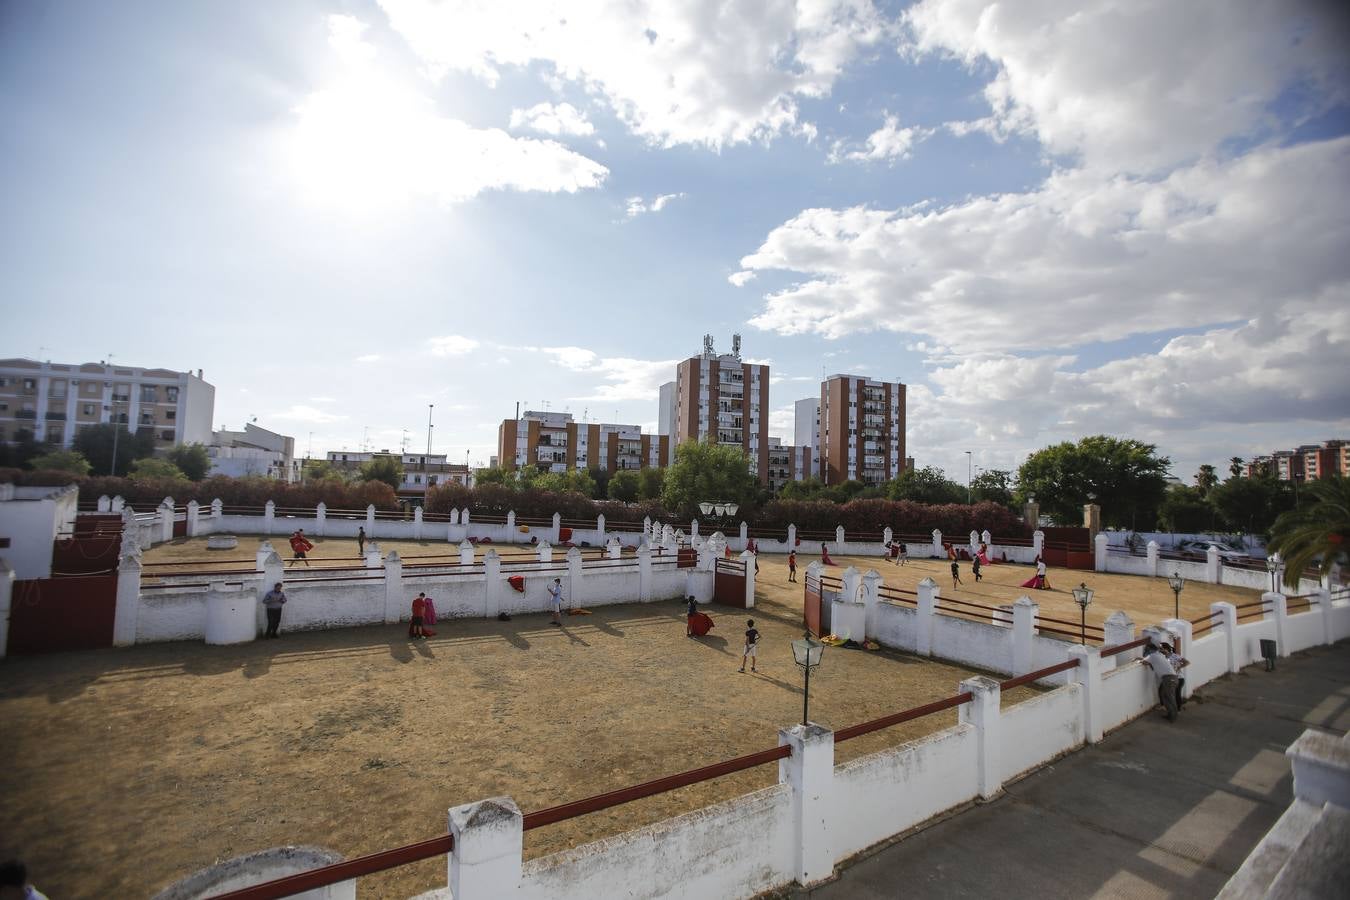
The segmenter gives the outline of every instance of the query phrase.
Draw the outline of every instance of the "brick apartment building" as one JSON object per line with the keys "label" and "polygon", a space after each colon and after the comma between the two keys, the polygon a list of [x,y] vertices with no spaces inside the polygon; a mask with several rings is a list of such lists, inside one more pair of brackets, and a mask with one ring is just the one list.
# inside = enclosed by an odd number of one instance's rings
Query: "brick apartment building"
{"label": "brick apartment building", "polygon": [[780,438],[770,437],[768,451],[768,468],[767,485],[770,491],[776,494],[788,483],[794,481],[802,481],[809,477],[812,470],[812,452],[810,446],[784,445]]}
{"label": "brick apartment building", "polygon": [[501,467],[510,471],[527,466],[535,466],[545,471],[562,472],[574,469],[597,469],[610,472],[664,466],[669,455],[669,437],[662,435],[643,434],[639,425],[603,423],[577,423],[569,413],[526,411],[520,419],[504,419],[499,427],[497,459]]}
{"label": "brick apartment building", "polygon": [[676,368],[673,444],[710,439],[721,445],[739,447],[748,458],[750,469],[764,486],[769,483],[769,440],[768,435],[769,365],[745,363],[740,357],[740,336],[735,334],[731,353],[718,355],[714,349],[712,335],[705,335],[703,354],[681,361]]}
{"label": "brick apartment building", "polygon": [[1319,444],[1301,445],[1294,449],[1278,450],[1267,456],[1258,456],[1243,465],[1243,474],[1249,478],[1269,473],[1280,480],[1291,481],[1315,480],[1333,476],[1350,477],[1350,441],[1342,439],[1331,439]]}
{"label": "brick apartment building", "polygon": [[839,374],[830,376],[821,384],[819,412],[820,473],[824,483],[832,485],[854,480],[870,484],[879,484],[898,476],[903,469],[906,459],[906,385],[898,382],[883,382],[856,376]]}
{"label": "brick apartment building", "polygon": [[69,448],[80,430],[94,424],[119,422],[132,431],[152,430],[157,448],[186,443],[211,444],[215,387],[203,380],[202,373],[95,363],[61,364],[19,358],[0,360],[0,440],[13,442],[16,431],[29,429],[37,440]]}

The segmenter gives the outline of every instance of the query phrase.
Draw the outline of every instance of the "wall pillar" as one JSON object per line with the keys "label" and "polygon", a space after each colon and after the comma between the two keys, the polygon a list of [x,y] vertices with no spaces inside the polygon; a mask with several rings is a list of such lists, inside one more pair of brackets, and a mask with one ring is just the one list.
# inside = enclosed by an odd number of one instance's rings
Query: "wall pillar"
{"label": "wall pillar", "polygon": [[690,524],[691,532],[691,541],[699,536],[699,522],[696,518],[692,519]]}
{"label": "wall pillar", "polygon": [[755,567],[756,563],[755,554],[747,550],[741,553],[739,557],[745,568],[745,608],[753,609],[755,605],[755,592],[756,578]]}
{"label": "wall pillar", "polygon": [[485,554],[483,562],[485,574],[485,617],[490,618],[495,618],[502,612],[501,605],[503,586],[501,575],[501,559],[495,549],[489,549]]}
{"label": "wall pillar", "polygon": [[195,500],[191,500],[187,505],[186,520],[186,533],[189,538],[197,536],[199,526],[200,504]]}
{"label": "wall pillar", "polygon": [[959,683],[959,692],[969,692],[973,695],[971,701],[959,707],[959,724],[971,725],[976,729],[977,753],[977,781],[979,796],[984,800],[993,799],[1001,790],[1001,764],[999,755],[1000,733],[1000,683],[985,676],[976,676]]}
{"label": "wall pillar", "polygon": [[263,540],[259,545],[255,555],[255,570],[263,570],[269,557],[276,554],[275,549],[268,540]]}
{"label": "wall pillar", "polygon": [[1263,618],[1273,618],[1275,623],[1275,639],[1277,643],[1277,653],[1279,657],[1286,657],[1290,654],[1286,642],[1286,636],[1288,629],[1287,599],[1283,593],[1265,592],[1261,598],[1264,603],[1272,604],[1272,613],[1263,616]]}
{"label": "wall pillar", "polygon": [[889,551],[885,549],[888,545],[892,543],[894,534],[893,529],[889,526],[883,527],[881,542],[885,556],[889,556]]}
{"label": "wall pillar", "polygon": [[643,520],[643,533],[644,539],[650,539],[652,522],[650,516],[645,516]]}
{"label": "wall pillar", "polygon": [[651,599],[652,589],[652,574],[651,546],[644,540],[637,551],[637,557],[639,572],[639,602],[646,602]]}
{"label": "wall pillar", "polygon": [[106,495],[102,495],[98,498],[97,505],[97,512],[102,513],[106,513],[111,511],[111,498]]}
{"label": "wall pillar", "polygon": [[561,530],[561,517],[559,513],[555,512],[552,517],[552,528],[551,543],[556,544],[561,543],[560,528]]}
{"label": "wall pillar", "polygon": [[1154,540],[1149,540],[1146,546],[1147,574],[1151,577],[1157,577],[1159,570],[1159,544]]}
{"label": "wall pillar", "polygon": [[507,542],[513,544],[517,542],[519,534],[516,527],[516,516],[514,510],[510,510],[507,515],[505,527],[507,531]]}
{"label": "wall pillar", "polygon": [[[1135,641],[1135,627],[1133,622],[1124,611],[1116,611],[1105,620],[1103,628],[1103,647],[1110,647],[1117,646]],[[1107,670],[1122,666],[1134,656],[1127,654],[1118,654],[1102,659],[1103,668]]]}
{"label": "wall pillar", "polygon": [[382,567],[382,555],[378,542],[368,539],[365,545],[364,562],[364,566],[369,569],[374,569]]}
{"label": "wall pillar", "polygon": [[835,531],[836,537],[836,552],[843,554],[846,535],[844,527],[841,525],[836,527]]}
{"label": "wall pillar", "polygon": [[110,505],[109,512],[114,513],[122,513],[125,508],[125,499],[119,495],[113,498]]}
{"label": "wall pillar", "polygon": [[326,537],[326,519],[327,507],[325,502],[321,501],[316,505],[315,516],[316,520],[315,525],[315,531],[317,536],[322,537]]}
{"label": "wall pillar", "polygon": [[376,512],[374,504],[368,504],[366,511],[365,529],[368,538],[372,538],[376,535],[375,526],[375,514]]}
{"label": "wall pillar", "polygon": [[581,551],[578,547],[574,546],[567,550],[566,557],[568,572],[568,590],[567,594],[573,607],[583,607],[584,594],[583,590],[584,572],[583,557]]}
{"label": "wall pillar", "polygon": [[791,818],[794,824],[794,878],[802,887],[814,884],[832,876],[834,868],[833,851],[828,827],[833,786],[834,756],[834,733],[825,727],[811,723],[806,725],[797,725],[779,730],[779,746],[791,746],[792,756],[779,761],[779,783],[790,786],[792,799]]}
{"label": "wall pillar", "polygon": [[987,545],[993,545],[992,536],[989,530],[986,529],[981,532],[980,538],[983,543]]}
{"label": "wall pillar", "polygon": [[1205,582],[1213,584],[1221,584],[1221,566],[1219,553],[1217,547],[1211,545],[1208,549],[1206,554],[1205,573]]}
{"label": "wall pillar", "polygon": [[923,656],[931,656],[932,652],[933,619],[938,603],[938,584],[930,577],[926,577],[916,585],[917,601],[916,630],[916,639],[915,654]]}
{"label": "wall pillar", "polygon": [[1033,552],[1036,557],[1043,557],[1044,545],[1045,536],[1043,531],[1037,529],[1033,534]]}
{"label": "wall pillar", "polygon": [[943,537],[942,532],[938,529],[933,529],[931,536],[932,542],[931,553],[934,558],[942,559],[946,556],[943,544]]}
{"label": "wall pillar", "polygon": [[787,544],[789,552],[792,552],[797,547],[797,526],[794,524],[789,524],[787,532]]}
{"label": "wall pillar", "polygon": [[1094,539],[1094,567],[1097,572],[1107,572],[1108,536],[1103,533],[1097,533]]}
{"label": "wall pillar", "polygon": [[865,609],[864,613],[865,631],[864,638],[872,638],[879,630],[877,622],[879,595],[879,588],[883,581],[882,577],[875,569],[871,569],[862,576],[862,599]]}
{"label": "wall pillar", "polygon": [[390,550],[384,561],[385,607],[384,618],[385,624],[397,624],[400,620],[405,603],[402,574],[403,566],[400,556],[396,550]]}
{"label": "wall pillar", "polygon": [[161,505],[158,511],[159,515],[158,522],[160,529],[159,538],[161,542],[171,542],[174,537],[173,532],[174,528],[175,510],[171,499],[166,498],[167,505]]}
{"label": "wall pillar", "polygon": [[1012,639],[1013,643],[1013,676],[1019,676],[1033,670],[1034,643],[1039,606],[1028,595],[1017,599],[1013,605]]}
{"label": "wall pillar", "polygon": [[596,521],[596,529],[598,537],[597,541],[599,546],[604,546],[606,542],[605,531],[606,533],[606,520],[604,514],[598,514]]}
{"label": "wall pillar", "polygon": [[[14,571],[5,560],[0,559],[0,659],[5,657],[7,650],[8,634],[14,582],[16,580]],[[114,630],[115,638],[117,632],[115,619]],[[139,593],[139,577],[136,591]],[[119,573],[119,588],[120,586],[120,571]]]}
{"label": "wall pillar", "polygon": [[1330,589],[1325,579],[1317,594],[1319,609],[1322,618],[1323,634],[1323,644],[1328,645],[1334,643],[1334,628],[1332,616],[1332,603]]}
{"label": "wall pillar", "polygon": [[1343,817],[1345,809],[1350,808],[1350,769],[1346,757],[1346,739],[1308,728],[1284,753],[1290,760],[1294,782],[1293,789],[1296,798],[1316,808],[1328,806],[1339,807]]}
{"label": "wall pillar", "polygon": [[617,537],[612,537],[606,545],[606,554],[609,559],[617,559],[621,558],[622,550],[622,546]]}
{"label": "wall pillar", "polygon": [[413,532],[414,539],[420,541],[423,537],[423,508],[420,506],[414,507]]}
{"label": "wall pillar", "polygon": [[474,564],[476,553],[474,545],[466,539],[460,542],[458,546],[459,554],[459,564],[462,566],[470,566]]}
{"label": "wall pillar", "polygon": [[1101,678],[1103,667],[1099,648],[1079,645],[1069,647],[1069,659],[1078,659],[1078,666],[1069,673],[1072,681],[1080,685],[1082,699],[1084,738],[1087,743],[1094,744],[1101,741],[1104,733],[1102,703]]}
{"label": "wall pillar", "polygon": [[849,603],[855,603],[860,601],[861,584],[862,572],[850,564],[841,575],[841,593],[840,600]]}
{"label": "wall pillar", "polygon": [[1233,604],[1225,602],[1210,603],[1210,613],[1218,612],[1223,613],[1215,627],[1222,627],[1226,648],[1226,672],[1236,674],[1239,670],[1236,641],[1237,611]]}
{"label": "wall pillar", "polygon": [[[1161,624],[1173,637],[1171,643],[1176,651],[1184,657],[1188,654],[1193,638],[1193,626],[1190,621],[1179,619],[1167,619]],[[1193,679],[1187,679],[1187,683],[1184,687],[1181,695],[1184,700],[1192,695],[1194,687],[1192,683]],[[1187,678],[1184,672],[1178,673],[1181,678]]]}
{"label": "wall pillar", "polygon": [[553,560],[553,549],[550,543],[546,540],[537,543],[537,558],[540,563],[551,563]]}
{"label": "wall pillar", "polygon": [[454,849],[448,856],[448,887],[455,900],[493,900],[515,896],[520,887],[523,855],[523,817],[519,808],[509,797],[498,797],[450,808],[448,812],[449,830],[454,839]]}
{"label": "wall pillar", "polygon": [[275,517],[275,501],[269,500],[265,502],[264,511],[263,532],[266,536],[274,533]]}
{"label": "wall pillar", "polygon": [[223,514],[223,502],[219,497],[212,500],[210,507],[211,507],[210,516],[214,519],[220,519]]}
{"label": "wall pillar", "polygon": [[741,546],[743,550],[747,548],[749,539],[748,530],[748,522],[742,521],[739,527],[739,535],[741,542]]}
{"label": "wall pillar", "polygon": [[[118,567],[113,632],[113,646],[132,646],[135,642],[137,632],[142,568],[139,551],[123,555]],[[4,644],[0,641],[0,652],[3,652]]]}

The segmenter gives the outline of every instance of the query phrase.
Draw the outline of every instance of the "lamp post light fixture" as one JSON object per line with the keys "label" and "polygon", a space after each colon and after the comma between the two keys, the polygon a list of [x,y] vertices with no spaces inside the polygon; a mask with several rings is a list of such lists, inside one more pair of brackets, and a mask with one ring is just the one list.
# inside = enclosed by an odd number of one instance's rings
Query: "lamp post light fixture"
{"label": "lamp post light fixture", "polygon": [[971,487],[972,463],[973,459],[972,455],[972,451],[968,450],[963,452],[968,456],[967,498],[967,505],[970,505],[972,496]]}
{"label": "lamp post light fixture", "polygon": [[705,517],[715,515],[720,519],[726,519],[735,516],[739,508],[737,503],[730,501],[704,501],[699,503],[699,509]]}
{"label": "lamp post light fixture", "polygon": [[809,723],[809,683],[811,670],[820,665],[825,644],[813,638],[809,631],[804,633],[803,639],[792,641],[791,645],[795,663],[804,670],[805,676],[802,722],[803,726]]}
{"label": "lamp post light fixture", "polygon": [[1075,600],[1080,606],[1080,626],[1081,630],[1080,634],[1081,642],[1086,646],[1086,627],[1085,620],[1087,607],[1091,604],[1094,593],[1093,589],[1087,587],[1085,582],[1080,582],[1080,586],[1072,589],[1072,593]]}
{"label": "lamp post light fixture", "polygon": [[1271,593],[1277,593],[1276,575],[1278,568],[1278,559],[1273,555],[1266,558],[1266,566],[1271,579]]}
{"label": "lamp post light fixture", "polygon": [[1179,596],[1184,587],[1185,580],[1178,572],[1174,572],[1173,575],[1168,578],[1168,582],[1174,593],[1174,618],[1179,619]]}

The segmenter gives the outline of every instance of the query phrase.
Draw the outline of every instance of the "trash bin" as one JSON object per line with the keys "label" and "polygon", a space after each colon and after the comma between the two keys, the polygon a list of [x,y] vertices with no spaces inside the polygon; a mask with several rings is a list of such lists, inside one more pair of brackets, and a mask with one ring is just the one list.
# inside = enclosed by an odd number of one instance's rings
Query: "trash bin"
{"label": "trash bin", "polygon": [[1265,661],[1266,672],[1274,670],[1277,653],[1276,641],[1272,639],[1259,639],[1261,656]]}

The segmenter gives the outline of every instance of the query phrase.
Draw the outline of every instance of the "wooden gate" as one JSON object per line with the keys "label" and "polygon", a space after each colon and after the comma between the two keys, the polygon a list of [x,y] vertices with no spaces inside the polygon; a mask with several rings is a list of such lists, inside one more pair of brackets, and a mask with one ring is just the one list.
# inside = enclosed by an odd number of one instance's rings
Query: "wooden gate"
{"label": "wooden gate", "polygon": [[714,602],[725,605],[741,608],[746,608],[745,590],[746,586],[746,562],[739,560],[717,559],[715,565]]}
{"label": "wooden gate", "polygon": [[29,654],[111,647],[115,612],[117,579],[116,573],[84,576],[14,581],[7,649],[8,654]]}
{"label": "wooden gate", "polygon": [[821,636],[821,617],[822,605],[821,586],[818,580],[807,574],[804,583],[804,626],[809,633],[817,637]]}

